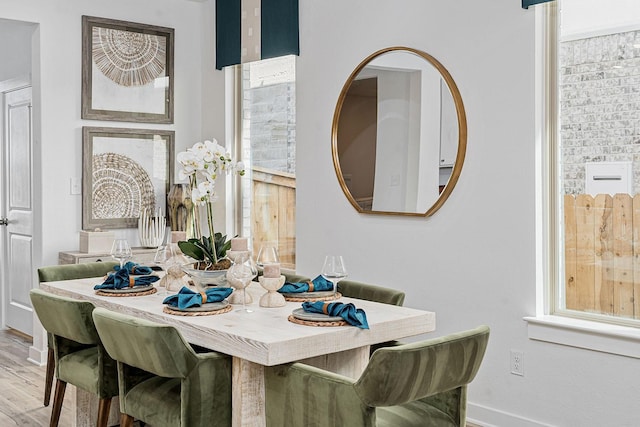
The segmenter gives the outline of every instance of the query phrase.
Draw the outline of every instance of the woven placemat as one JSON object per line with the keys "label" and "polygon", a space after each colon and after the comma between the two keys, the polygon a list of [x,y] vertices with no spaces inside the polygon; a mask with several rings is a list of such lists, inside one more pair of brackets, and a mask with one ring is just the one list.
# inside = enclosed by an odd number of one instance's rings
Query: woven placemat
{"label": "woven placemat", "polygon": [[214,315],[226,313],[232,310],[232,305],[229,305],[221,309],[208,311],[191,311],[187,312],[187,311],[174,310],[168,306],[164,306],[163,311],[164,313],[182,316],[199,316]]}
{"label": "woven placemat", "polygon": [[157,289],[155,287],[146,291],[136,292],[117,293],[105,292],[98,290],[97,289],[96,294],[101,296],[116,297],[127,297],[142,296],[149,295],[153,294],[157,292]]}
{"label": "woven placemat", "polygon": [[304,302],[331,301],[336,300],[342,297],[342,293],[337,292],[333,295],[322,297],[317,297],[313,298],[305,297],[298,297],[284,296],[286,301],[293,302]]}
{"label": "woven placemat", "polygon": [[310,321],[299,319],[292,315],[288,315],[288,320],[293,323],[309,326],[327,327],[338,326],[348,326],[349,324],[345,321],[324,321],[320,322],[316,321]]}

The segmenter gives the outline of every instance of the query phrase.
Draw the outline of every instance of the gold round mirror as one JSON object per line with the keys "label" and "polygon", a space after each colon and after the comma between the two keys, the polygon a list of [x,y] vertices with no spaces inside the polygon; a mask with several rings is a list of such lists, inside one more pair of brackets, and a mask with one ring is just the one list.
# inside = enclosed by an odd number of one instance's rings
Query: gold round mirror
{"label": "gold round mirror", "polygon": [[407,47],[391,47],[377,51],[362,61],[350,75],[339,96],[332,123],[332,153],[334,166],[343,191],[356,210],[364,213],[430,216],[442,206],[452,191],[460,174],[466,150],[467,129],[465,111],[459,91],[451,76],[441,63],[427,53]]}

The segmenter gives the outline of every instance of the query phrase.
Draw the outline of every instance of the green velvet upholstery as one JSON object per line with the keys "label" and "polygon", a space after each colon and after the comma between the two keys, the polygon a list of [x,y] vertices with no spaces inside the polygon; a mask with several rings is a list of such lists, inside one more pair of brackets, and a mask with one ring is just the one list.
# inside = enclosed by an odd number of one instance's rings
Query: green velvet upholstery
{"label": "green velvet upholstery", "polygon": [[297,283],[306,282],[312,279],[306,276],[297,274],[294,270],[285,269],[281,269],[281,274],[285,276],[285,281],[289,283]]}
{"label": "green velvet upholstery", "polygon": [[[112,271],[114,266],[119,264],[115,262],[94,262],[90,263],[60,265],[48,266],[42,267],[38,269],[39,282],[46,282],[79,279],[83,278],[100,277]],[[55,367],[55,359],[53,356],[53,334],[47,333],[49,352],[46,375],[45,388],[44,405],[48,406],[49,402],[53,376]]]}
{"label": "green velvet upholstery", "polygon": [[195,427],[202,426],[231,426],[231,357],[216,352],[196,353],[174,327],[145,320],[103,309],[98,307],[92,314],[99,334],[108,352],[118,362],[121,412],[156,427],[171,426]]}
{"label": "green velvet upholstery", "polygon": [[105,425],[111,398],[118,394],[116,362],[109,357],[101,343],[92,319],[93,303],[71,299],[51,294],[39,289],[31,289],[30,294],[32,305],[41,323],[52,339],[57,381],[51,425],[57,425],[67,383],[97,395],[100,399],[99,424]]}
{"label": "green velvet upholstery", "polygon": [[385,287],[349,280],[343,280],[338,283],[338,290],[343,296],[388,304],[402,306],[405,298],[405,293],[401,291]]}
{"label": "green velvet upholstery", "polygon": [[113,267],[119,263],[114,262],[90,262],[92,263],[71,264],[47,266],[38,269],[39,282],[46,282],[78,279],[95,277],[99,277],[103,276],[109,272],[113,271]]}
{"label": "green velvet upholstery", "polygon": [[328,427],[333,426],[382,426],[386,427],[433,426],[464,426],[466,414],[466,388],[478,371],[488,343],[489,327],[481,326],[471,330],[425,341],[384,348],[375,351],[360,378],[356,380],[300,363],[287,364],[266,368],[266,409],[268,426],[288,427],[301,426]]}
{"label": "green velvet upholstery", "polygon": [[40,321],[45,329],[55,337],[72,340],[80,344],[93,345],[97,345],[99,339],[92,320],[92,312],[95,306],[90,302],[63,297],[49,293],[39,289],[33,289],[30,294],[32,303]]}

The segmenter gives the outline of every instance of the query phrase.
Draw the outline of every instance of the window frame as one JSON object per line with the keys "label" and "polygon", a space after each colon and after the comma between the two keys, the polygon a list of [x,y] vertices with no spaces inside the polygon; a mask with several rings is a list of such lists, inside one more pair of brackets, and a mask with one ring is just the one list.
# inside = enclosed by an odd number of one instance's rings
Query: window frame
{"label": "window frame", "polygon": [[548,211],[550,215],[548,226],[551,244],[549,251],[551,258],[547,260],[550,277],[551,288],[549,292],[549,310],[550,314],[605,323],[616,324],[640,328],[640,319],[633,319],[583,311],[566,309],[563,305],[561,296],[564,292],[564,230],[561,225],[563,221],[563,200],[562,187],[560,179],[560,146],[562,142],[560,137],[559,78],[559,53],[560,41],[559,27],[560,19],[558,1],[546,3],[541,12],[544,16],[544,44],[543,48],[544,84],[544,96],[545,122],[543,126],[548,142],[547,146],[546,163],[547,170],[545,176],[548,177],[549,205]]}
{"label": "window frame", "polygon": [[536,113],[535,123],[536,163],[536,315],[525,317],[529,339],[636,358],[640,358],[640,324],[638,320],[630,320],[566,309],[561,306],[560,292],[564,292],[560,274],[562,270],[561,254],[562,250],[561,205],[558,156],[560,138],[559,134],[558,73],[559,23],[559,5],[553,1],[535,7],[536,31],[535,53],[536,57],[535,89]]}
{"label": "window frame", "polygon": [[[244,76],[243,66],[247,63],[225,67],[227,74],[227,86],[231,103],[227,105],[229,111],[233,111],[226,118],[227,127],[233,128],[232,153],[238,160],[244,162],[245,170],[252,167],[247,158],[243,154],[244,132]],[[228,193],[232,195],[232,199],[227,200],[228,204],[232,210],[227,223],[228,229],[236,230],[234,234],[243,235],[250,238],[250,249],[254,246],[253,233],[245,234],[246,230],[244,218],[245,210],[254,208],[252,199],[248,208],[245,204],[243,194],[243,179],[253,179],[253,173],[249,171],[244,177],[236,176]],[[282,268],[295,269],[295,252],[293,256],[294,263],[285,263],[286,250],[284,256],[280,252]],[[292,57],[295,70],[296,55],[284,55]],[[270,58],[254,62],[265,61],[278,58]],[[252,231],[254,226],[248,225]],[[254,184],[250,182],[249,187]]]}

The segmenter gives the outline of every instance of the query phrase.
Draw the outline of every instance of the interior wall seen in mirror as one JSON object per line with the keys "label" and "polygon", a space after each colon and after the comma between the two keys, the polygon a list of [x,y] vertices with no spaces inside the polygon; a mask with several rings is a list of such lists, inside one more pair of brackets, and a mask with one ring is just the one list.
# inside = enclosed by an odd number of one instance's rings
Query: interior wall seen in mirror
{"label": "interior wall seen in mirror", "polygon": [[339,122],[337,139],[342,142],[338,147],[338,153],[344,181],[351,194],[363,210],[371,210],[373,195],[375,168],[377,128],[377,78],[365,78],[354,81],[343,103],[341,116]]}
{"label": "interior wall seen in mirror", "polygon": [[432,206],[439,194],[439,185],[441,76],[438,71],[419,57],[411,53],[396,53],[392,55],[382,55],[371,62],[361,74],[375,73],[378,77],[378,131],[373,210],[380,211],[393,211],[424,212]]}
{"label": "interior wall seen in mirror", "polygon": [[441,80],[441,120],[440,127],[441,131],[440,140],[440,188],[444,187],[450,178],[457,154],[459,135],[457,113],[454,101],[445,82]]}

